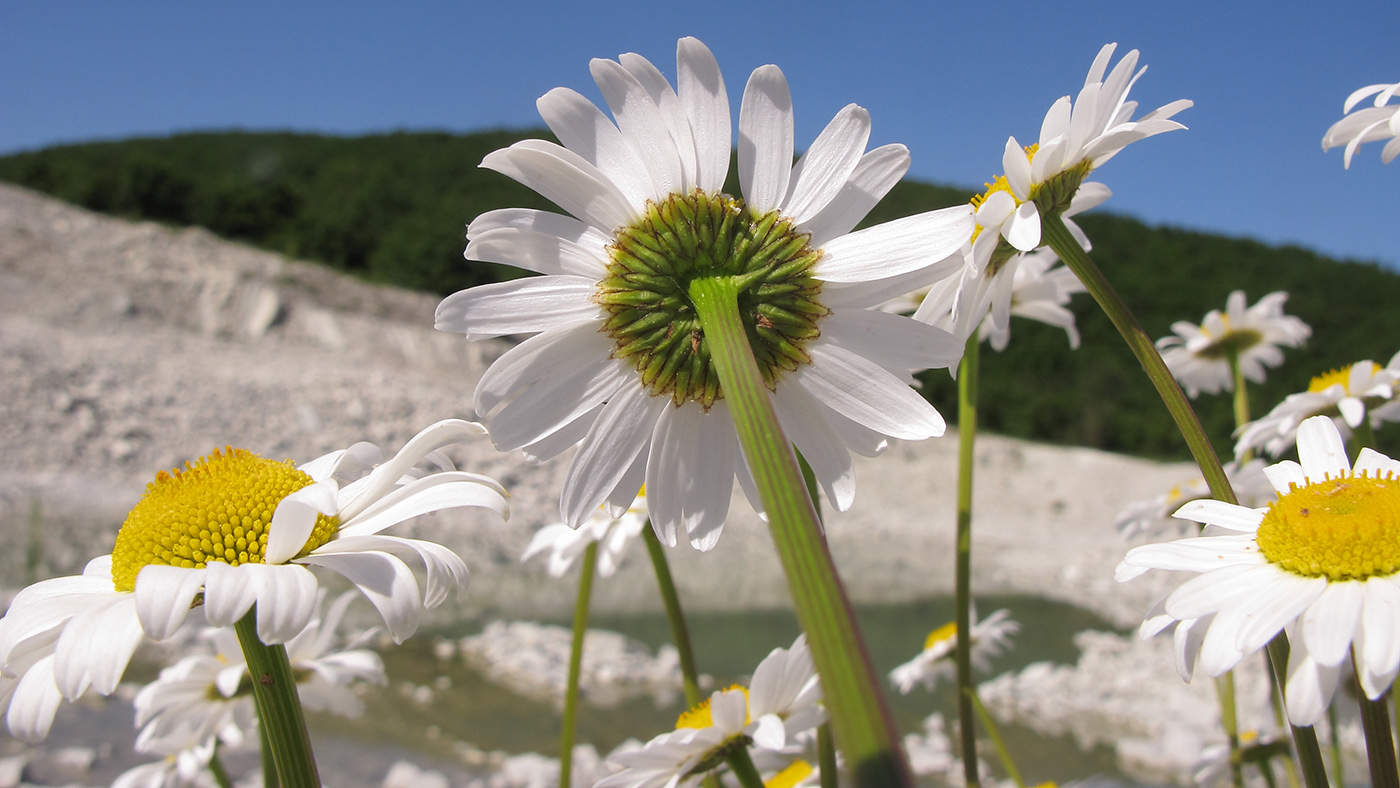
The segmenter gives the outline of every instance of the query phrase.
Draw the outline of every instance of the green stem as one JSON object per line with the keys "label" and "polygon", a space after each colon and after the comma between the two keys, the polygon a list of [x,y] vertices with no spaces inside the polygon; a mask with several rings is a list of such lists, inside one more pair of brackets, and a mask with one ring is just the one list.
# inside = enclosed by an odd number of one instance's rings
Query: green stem
{"label": "green stem", "polygon": [[[1233,405],[1235,424],[1237,429],[1241,428],[1251,420],[1246,380],[1239,362],[1237,351],[1230,349],[1227,358],[1229,364],[1234,385]],[[1246,456],[1239,458],[1243,461],[1250,458]]]}
{"label": "green stem", "polygon": [[1235,685],[1233,671],[1229,671],[1215,680],[1221,715],[1222,726],[1227,737],[1231,778],[1233,788],[1243,788],[1243,773],[1237,717]]}
{"label": "green stem", "polygon": [[838,575],[789,442],[783,434],[748,341],[737,303],[737,285],[727,277],[692,280],[689,291],[717,370],[724,397],[732,415],[741,446],[767,513],[771,535],[788,579],[799,621],[807,634],[837,741],[844,753],[846,768],[855,785],[883,788],[914,785],[889,708]]}
{"label": "green stem", "polygon": [[649,521],[643,527],[643,538],[649,554],[667,615],[673,641],[678,653],[687,707],[693,707],[701,702],[697,671],[690,639],[677,592],[664,550]]}
{"label": "green stem", "polygon": [[955,584],[956,658],[960,741],[965,784],[969,788],[976,788],[980,785],[976,747],[976,728],[974,712],[975,692],[971,660],[971,595],[970,591],[972,506],[974,446],[978,421],[977,406],[980,369],[980,339],[975,329],[966,342],[958,376],[959,403],[958,407],[959,457],[957,488]]}
{"label": "green stem", "polygon": [[1342,747],[1339,736],[1339,728],[1336,704],[1329,704],[1327,710],[1327,717],[1331,739],[1329,748],[1333,766],[1333,780],[1338,785],[1345,786],[1344,773],[1344,765]]}
{"label": "green stem", "polygon": [[[1162,398],[1184,438],[1214,497],[1227,503],[1238,504],[1237,499],[1221,464],[1179,385],[1162,360],[1155,346],[1115,290],[1069,232],[1059,214],[1049,214],[1042,217],[1042,232],[1044,240],[1086,287],[1123,337]],[[1307,788],[1327,788],[1327,779],[1315,733],[1312,729],[1293,726],[1293,733]],[[1287,659],[1287,638],[1282,632],[1269,644],[1270,664],[1279,677],[1286,675]]]}
{"label": "green stem", "polygon": [[1374,431],[1371,426],[1369,412],[1363,415],[1361,422],[1352,430],[1350,446],[1354,453],[1352,459],[1354,460],[1363,448],[1375,448],[1376,442]]}
{"label": "green stem", "polygon": [[219,788],[233,788],[233,782],[229,776],[219,756],[219,746],[217,738],[207,767],[214,778]]}
{"label": "green stem", "polygon": [[962,694],[966,695],[992,740],[1005,771],[1018,788],[1027,788],[1004,741],[994,720],[978,696],[975,688],[964,690]]}
{"label": "green stem", "polygon": [[573,620],[573,629],[560,743],[560,772],[559,783],[562,788],[569,788],[572,784],[572,755],[575,739],[581,675],[581,666],[588,620],[592,586],[596,569],[598,542],[588,544],[583,556],[582,569]]}
{"label": "green stem", "polygon": [[838,770],[836,752],[829,722],[818,726],[818,756],[820,788],[838,788]]}
{"label": "green stem", "polygon": [[[245,657],[261,728],[265,731],[267,744],[281,785],[290,788],[319,788],[320,782],[295,682],[285,647],[281,644],[269,646],[262,643],[257,634],[255,605],[234,627]],[[264,762],[268,758],[264,750]]]}
{"label": "green stem", "polygon": [[1392,733],[1387,703],[1384,695],[1376,700],[1369,699],[1360,684],[1354,650],[1352,656],[1354,672],[1358,674],[1355,685],[1360,706],[1363,731],[1365,736],[1372,788],[1400,788],[1400,773],[1397,769],[1396,753]]}
{"label": "green stem", "polygon": [[742,746],[734,749],[729,755],[726,760],[742,788],[764,788],[764,784],[761,776],[753,762],[747,748]]}
{"label": "green stem", "polygon": [[264,788],[280,788],[276,765],[272,755],[272,746],[265,727],[260,722],[258,726],[260,747],[260,764]]}

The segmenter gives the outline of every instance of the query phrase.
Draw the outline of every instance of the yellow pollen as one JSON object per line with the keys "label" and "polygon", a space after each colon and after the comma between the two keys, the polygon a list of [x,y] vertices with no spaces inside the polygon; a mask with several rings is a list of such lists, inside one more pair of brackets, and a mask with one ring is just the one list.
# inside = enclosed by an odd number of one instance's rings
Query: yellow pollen
{"label": "yellow pollen", "polygon": [[[313,483],[313,479],[290,462],[269,461],[245,450],[226,447],[179,469],[159,472],[120,528],[113,551],[112,575],[116,590],[131,592],[141,568],[153,564],[202,569],[211,561],[231,564],[262,563],[270,522],[280,501],[291,493]],[[338,517],[319,515],[304,550],[312,550],[330,540],[339,525]]]}
{"label": "yellow pollen", "polygon": [[956,639],[957,635],[957,627],[956,622],[949,622],[932,631],[926,639],[924,646],[925,651],[931,648],[936,644]]}
{"label": "yellow pollen", "polygon": [[1400,568],[1400,482],[1388,473],[1383,477],[1347,475],[1301,486],[1295,485],[1270,506],[1259,527],[1256,538],[1261,554],[1282,569],[1306,577],[1324,577],[1331,581],[1365,580],[1371,577],[1392,575]]}
{"label": "yellow pollen", "polygon": [[1349,381],[1352,365],[1348,365],[1339,369],[1336,369],[1313,378],[1309,384],[1308,391],[1314,393],[1321,392],[1336,384],[1341,384],[1346,392],[1350,395]]}
{"label": "yellow pollen", "polygon": [[[677,731],[684,728],[695,729],[701,729],[713,726],[713,719],[710,706],[710,699],[707,698],[695,706],[679,715],[676,725]],[[726,692],[736,690],[743,692],[747,709],[748,695],[748,690],[740,684],[734,684],[724,690]],[[746,711],[746,724],[749,722]]]}
{"label": "yellow pollen", "polygon": [[811,775],[814,770],[810,764],[804,760],[798,759],[768,780],[764,781],[764,788],[793,788]]}

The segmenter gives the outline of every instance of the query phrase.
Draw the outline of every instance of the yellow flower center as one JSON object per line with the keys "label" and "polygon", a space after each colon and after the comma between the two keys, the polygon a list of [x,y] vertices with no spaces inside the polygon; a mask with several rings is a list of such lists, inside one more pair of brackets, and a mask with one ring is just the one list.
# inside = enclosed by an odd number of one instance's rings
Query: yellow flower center
{"label": "yellow flower center", "polygon": [[1354,365],[1348,365],[1338,369],[1336,369],[1313,378],[1309,383],[1308,391],[1314,393],[1321,392],[1334,385],[1339,384],[1343,386],[1344,390],[1350,393],[1349,382],[1351,370]]}
{"label": "yellow flower center", "polygon": [[1295,485],[1271,505],[1259,527],[1256,538],[1262,555],[1285,570],[1306,577],[1325,577],[1331,581],[1364,580],[1371,577],[1392,575],[1400,568],[1400,483],[1390,474],[1380,477],[1348,475],[1301,486]]}
{"label": "yellow flower center", "polygon": [[957,627],[956,622],[949,622],[944,625],[932,631],[927,637],[924,646],[925,651],[935,646],[935,644],[956,639],[957,633]]}
{"label": "yellow flower center", "polygon": [[[263,562],[268,528],[278,504],[290,493],[314,483],[312,478],[289,462],[269,461],[242,449],[226,447],[179,469],[159,472],[120,528],[113,551],[112,574],[117,591],[132,592],[138,572],[150,563],[188,568],[203,568],[212,561],[234,565]],[[304,550],[315,549],[330,540],[340,523],[335,516],[319,515]]]}
{"label": "yellow flower center", "polygon": [[792,788],[811,776],[814,770],[810,764],[804,760],[798,759],[768,780],[764,782],[764,788]]}
{"label": "yellow flower center", "polygon": [[[677,731],[683,728],[700,729],[711,727],[714,723],[710,707],[710,699],[706,698],[695,706],[679,715],[676,725]],[[748,700],[748,689],[741,685],[734,684],[724,690],[725,692],[739,690],[744,694],[746,707]],[[746,724],[750,721],[746,710]]]}

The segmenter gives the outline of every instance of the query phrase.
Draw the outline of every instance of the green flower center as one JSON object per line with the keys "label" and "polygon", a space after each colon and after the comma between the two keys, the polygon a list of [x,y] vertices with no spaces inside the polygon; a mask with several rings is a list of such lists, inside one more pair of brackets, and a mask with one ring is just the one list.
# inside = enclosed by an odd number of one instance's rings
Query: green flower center
{"label": "green flower center", "polygon": [[[146,565],[154,564],[203,569],[210,561],[231,564],[262,563],[269,525],[278,504],[290,493],[314,483],[312,478],[290,463],[267,460],[244,450],[227,447],[169,473],[160,471],[120,528],[113,551],[112,574],[116,591],[133,592],[137,574]],[[319,515],[304,550],[315,549],[330,540],[339,525],[338,517]]]}
{"label": "green flower center", "polygon": [[649,203],[641,220],[619,231],[610,249],[608,275],[599,282],[595,298],[608,314],[601,330],[615,340],[614,356],[629,361],[652,396],[669,396],[677,407],[692,400],[707,408],[723,395],[704,333],[688,293],[692,280],[709,277],[731,277],[740,285],[738,301],[748,338],[766,385],[773,389],[781,374],[811,362],[803,347],[820,334],[818,322],[830,312],[818,300],[822,283],[810,275],[822,252],[810,246],[808,234],[796,232],[791,221],[775,211],[760,215],[746,209],[741,199],[696,191],[687,195],[673,194],[660,203]]}
{"label": "green flower center", "polygon": [[1370,577],[1391,575],[1400,569],[1400,483],[1390,474],[1382,478],[1349,475],[1293,488],[1271,505],[1259,527],[1256,538],[1262,555],[1289,572],[1307,577],[1325,577],[1332,581],[1364,580]]}
{"label": "green flower center", "polygon": [[[1222,315],[1225,332],[1214,339],[1210,344],[1196,352],[1197,357],[1214,360],[1227,360],[1232,357],[1237,358],[1244,351],[1257,345],[1264,340],[1262,334],[1253,329],[1236,330],[1231,327],[1228,316]],[[1203,325],[1202,332],[1207,336],[1211,335]]]}

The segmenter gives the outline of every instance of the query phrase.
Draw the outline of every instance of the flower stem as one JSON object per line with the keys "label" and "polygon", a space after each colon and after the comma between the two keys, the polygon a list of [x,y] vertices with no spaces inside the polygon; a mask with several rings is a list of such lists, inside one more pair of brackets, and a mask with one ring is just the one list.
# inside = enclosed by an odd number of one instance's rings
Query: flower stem
{"label": "flower stem", "polygon": [[264,788],[280,788],[280,782],[278,778],[277,769],[272,756],[272,746],[265,726],[258,724],[260,751],[260,764]]}
{"label": "flower stem", "polygon": [[[1163,400],[1185,440],[1214,498],[1236,505],[1237,499],[1217,455],[1180,387],[1166,366],[1153,343],[1116,291],[1071,235],[1059,215],[1047,212],[1042,218],[1042,235],[1047,244],[1076,275],[1120,332]],[[1315,733],[1312,728],[1292,727],[1307,788],[1326,788],[1327,780]],[[1269,645],[1270,662],[1275,673],[1281,677],[1287,674],[1287,638],[1281,631]]]}
{"label": "flower stem", "polygon": [[560,746],[560,768],[559,785],[563,788],[569,788],[572,784],[572,753],[574,746],[577,718],[582,660],[587,627],[592,586],[596,568],[598,543],[594,541],[586,547],[582,561],[582,570],[574,614],[571,648],[566,687]]}
{"label": "flower stem", "polygon": [[817,728],[818,740],[817,739],[820,788],[838,788],[838,770],[836,754],[830,723],[823,723]]}
{"label": "flower stem", "polygon": [[747,747],[742,746],[734,749],[729,755],[726,760],[742,788],[764,788],[764,784],[761,776],[752,760]]}
{"label": "flower stem", "polygon": [[737,303],[738,290],[733,280],[718,277],[693,279],[689,291],[716,366],[725,400],[731,412],[742,448],[767,514],[771,533],[790,586],[799,621],[808,636],[837,741],[845,755],[846,768],[855,785],[883,788],[914,785],[893,720],[813,508],[791,447],[781,429],[749,344]]}
{"label": "flower stem", "polygon": [[[1234,384],[1233,409],[1236,429],[1240,429],[1251,420],[1248,394],[1246,383],[1239,360],[1237,351],[1233,349],[1227,350],[1227,358]],[[1242,462],[1248,460],[1248,455],[1240,458]]]}
{"label": "flower stem", "polygon": [[978,695],[975,687],[962,691],[968,697],[979,718],[987,730],[1008,777],[1013,781],[1018,788],[1026,788],[1025,783],[993,719]]}
{"label": "flower stem", "polygon": [[959,403],[958,407],[959,455],[957,490],[955,582],[956,658],[960,741],[965,784],[969,788],[978,788],[979,783],[974,706],[976,702],[971,660],[971,610],[970,575],[974,445],[978,420],[977,407],[980,366],[980,338],[974,329],[966,342],[958,376]]}
{"label": "flower stem", "polygon": [[[295,682],[285,647],[279,644],[270,646],[262,643],[257,633],[255,606],[234,625],[251,679],[255,705],[280,784],[288,788],[319,788],[320,782]],[[269,754],[264,750],[264,762]]]}
{"label": "flower stem", "polygon": [[643,526],[643,538],[649,554],[667,615],[673,641],[678,653],[685,698],[688,707],[694,707],[701,702],[697,671],[690,639],[677,592],[663,547],[649,521]]}
{"label": "flower stem", "polygon": [[1221,713],[1221,722],[1228,741],[1231,783],[1234,788],[1243,788],[1243,774],[1237,716],[1235,684],[1233,671],[1229,671],[1215,680],[1218,701]]}
{"label": "flower stem", "polygon": [[[1356,686],[1361,712],[1361,720],[1367,748],[1368,763],[1373,788],[1400,788],[1400,774],[1397,770],[1396,754],[1385,695],[1375,700],[1369,700],[1357,677]],[[1352,658],[1354,671],[1359,677],[1359,671],[1356,667],[1356,657],[1353,649]]]}
{"label": "flower stem", "polygon": [[233,783],[226,770],[219,755],[219,745],[216,739],[207,767],[219,788],[233,788]]}

